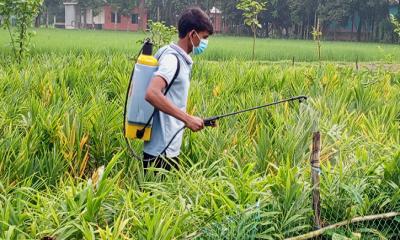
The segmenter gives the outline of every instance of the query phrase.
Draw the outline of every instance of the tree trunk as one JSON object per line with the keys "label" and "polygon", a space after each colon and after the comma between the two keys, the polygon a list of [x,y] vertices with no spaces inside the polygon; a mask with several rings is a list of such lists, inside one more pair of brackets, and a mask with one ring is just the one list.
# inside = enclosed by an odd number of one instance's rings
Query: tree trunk
{"label": "tree trunk", "polygon": [[40,27],[41,17],[42,14],[40,12],[39,14],[35,19],[35,27],[38,28]]}
{"label": "tree trunk", "polygon": [[317,20],[318,22],[317,10],[315,11],[314,20],[314,27],[317,28]]}
{"label": "tree trunk", "polygon": [[371,36],[370,40],[375,41],[375,15],[374,13],[372,20],[371,27],[372,25],[371,32]]}
{"label": "tree trunk", "polygon": [[158,4],[157,6],[157,22],[161,21],[160,20],[160,8]]}
{"label": "tree trunk", "polygon": [[49,24],[49,13],[47,8],[46,10],[46,28],[48,28]]}
{"label": "tree trunk", "polygon": [[362,30],[363,22],[364,20],[362,16],[360,14],[360,20],[357,31],[357,41],[360,42],[361,40]]}
{"label": "tree trunk", "polygon": [[304,39],[304,20],[301,24],[299,32],[299,35],[301,39]]}
{"label": "tree trunk", "polygon": [[253,38],[253,55],[252,58],[254,62],[255,59],[255,51],[256,37],[256,27],[253,31],[253,35],[254,33]]}
{"label": "tree trunk", "polygon": [[333,37],[333,40],[336,41],[337,25],[335,22]]}
{"label": "tree trunk", "polygon": [[87,18],[86,11],[88,10],[84,9],[83,11],[84,17],[83,15],[83,20],[84,24],[83,22],[83,28],[86,29],[87,22]]}
{"label": "tree trunk", "polygon": [[24,51],[25,47],[24,45],[26,38],[25,40],[26,32],[26,25],[22,23],[19,35],[19,48],[18,63],[21,63],[21,61],[24,55]]}
{"label": "tree trunk", "polygon": [[17,58],[18,56],[17,57],[17,52],[15,44],[16,43],[13,36],[11,29],[11,26],[9,25],[7,25],[7,29],[9,34],[10,40],[11,38],[11,46],[15,57]]}
{"label": "tree trunk", "polygon": [[[214,29],[215,27],[217,31],[218,29],[216,28],[217,24],[217,11],[215,11],[214,16]],[[213,6],[211,6],[216,8],[216,1],[214,0],[213,2]],[[208,9],[210,9],[210,6],[208,6]],[[220,32],[222,30],[220,29],[219,29]]]}
{"label": "tree trunk", "polygon": [[352,22],[351,37],[351,41],[355,40],[354,39],[354,29],[355,23],[354,25],[355,21],[355,16],[353,12],[352,17]]}

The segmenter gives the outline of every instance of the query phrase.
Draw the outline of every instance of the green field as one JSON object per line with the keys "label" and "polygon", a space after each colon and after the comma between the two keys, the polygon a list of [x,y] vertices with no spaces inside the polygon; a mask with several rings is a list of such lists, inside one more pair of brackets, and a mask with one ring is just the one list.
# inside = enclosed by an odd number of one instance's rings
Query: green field
{"label": "green field", "polygon": [[[142,165],[130,155],[125,143],[122,130],[124,100],[132,65],[132,56],[138,47],[134,42],[144,35],[120,32],[90,32],[41,30],[34,40],[36,47],[33,55],[20,66],[3,50],[0,57],[0,239],[98,239],[284,239],[313,231],[312,190],[310,161],[312,133],[320,130],[322,138],[321,167],[321,216],[324,227],[356,217],[400,211],[400,73],[379,67],[374,71],[331,63],[313,64],[298,64],[242,61],[251,53],[249,38],[215,37],[207,55],[195,61],[187,112],[202,117],[207,117],[298,95],[310,96],[308,102],[286,104],[222,120],[217,128],[210,128],[198,133],[185,132],[180,170],[143,176]],[[346,226],[324,233],[326,239],[395,239],[400,235],[400,218],[396,216]],[[302,60],[313,60],[313,43],[301,41],[260,40],[258,58],[264,60],[273,60],[272,55],[281,60],[288,56],[281,49],[293,53],[301,51]],[[325,48],[338,49],[331,60],[343,60],[340,53],[348,49],[356,49],[365,53],[366,60],[371,61],[379,55],[378,44],[324,43]],[[91,175],[104,164],[106,170],[99,181]],[[381,45],[385,49],[399,50],[395,45]],[[136,141],[133,145],[136,151],[141,152],[141,144]],[[4,32],[1,32],[1,45],[5,43]]]}
{"label": "green field", "polygon": [[[138,40],[142,40],[145,35],[140,33],[105,31],[72,31],[49,29],[38,29],[37,36],[32,39],[35,46],[34,52],[45,52],[60,51],[64,52],[75,51],[97,51],[109,53],[117,52],[135,55],[139,48]],[[341,42],[323,42],[322,46],[322,60],[327,61],[346,61],[355,62],[357,58],[361,61],[368,62],[373,61],[400,62],[400,45],[369,43]],[[257,46],[256,60],[269,61],[292,60],[294,56],[295,61],[317,61],[316,47],[314,41],[258,39]],[[245,37],[232,37],[216,36],[211,38],[209,48],[203,58],[209,60],[227,60],[235,58],[241,60],[250,60],[252,51],[252,39]],[[4,46],[8,45],[8,36],[6,30],[0,30],[0,47],[5,50]]]}

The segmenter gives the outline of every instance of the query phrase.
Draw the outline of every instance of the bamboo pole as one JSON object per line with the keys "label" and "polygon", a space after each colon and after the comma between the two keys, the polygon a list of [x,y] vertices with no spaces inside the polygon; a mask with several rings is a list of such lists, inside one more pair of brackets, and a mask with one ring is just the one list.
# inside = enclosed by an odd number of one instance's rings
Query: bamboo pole
{"label": "bamboo pole", "polygon": [[322,226],[321,220],[320,201],[320,159],[321,145],[320,132],[315,132],[313,135],[313,142],[311,156],[311,162],[312,184],[313,188],[312,193],[312,201],[313,199],[312,205],[314,213],[314,228],[319,230]]}
{"label": "bamboo pole", "polygon": [[376,220],[393,218],[397,216],[400,216],[400,212],[390,212],[388,213],[375,215],[371,215],[362,217],[357,217],[350,220],[346,220],[326,227],[320,229],[300,236],[285,239],[288,240],[304,240],[313,238],[318,237],[325,233],[326,231],[334,229],[345,226],[351,224],[368,221]]}

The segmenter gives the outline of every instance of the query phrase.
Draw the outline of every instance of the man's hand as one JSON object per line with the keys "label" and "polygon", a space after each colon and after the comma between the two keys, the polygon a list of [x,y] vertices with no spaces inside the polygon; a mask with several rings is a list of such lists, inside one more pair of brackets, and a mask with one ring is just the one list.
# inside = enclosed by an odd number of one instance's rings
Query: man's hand
{"label": "man's hand", "polygon": [[194,132],[197,132],[203,129],[204,127],[204,120],[202,118],[191,116],[190,115],[188,119],[185,123],[186,127],[190,129]]}
{"label": "man's hand", "polygon": [[202,130],[205,126],[204,121],[202,118],[192,116],[186,113],[178,108],[168,99],[164,96],[163,91],[167,85],[166,81],[162,77],[158,76],[153,78],[148,88],[146,93],[145,100],[151,104],[157,109],[167,114],[172,116],[185,123],[185,126],[195,132]]}

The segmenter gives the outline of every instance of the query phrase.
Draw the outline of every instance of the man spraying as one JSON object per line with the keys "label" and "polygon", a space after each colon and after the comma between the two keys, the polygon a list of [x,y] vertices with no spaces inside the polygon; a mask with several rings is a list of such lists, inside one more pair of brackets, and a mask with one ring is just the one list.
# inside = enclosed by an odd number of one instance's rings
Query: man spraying
{"label": "man spraying", "polygon": [[[208,44],[208,37],[213,34],[213,27],[210,19],[205,12],[198,8],[189,8],[183,12],[179,20],[178,25],[179,39],[177,44],[173,44],[163,47],[156,53],[155,57],[159,59],[159,67],[150,83],[144,99],[156,108],[153,119],[152,139],[144,144],[144,169],[152,166],[169,170],[173,167],[178,168],[178,159],[182,142],[183,135],[183,131],[179,132],[180,129],[185,126],[194,132],[201,131],[204,127],[204,120],[198,117],[189,115],[186,111],[187,100],[190,84],[190,78],[193,62],[192,58],[189,54],[197,55],[203,53]],[[166,95],[163,94],[168,89]]]}

